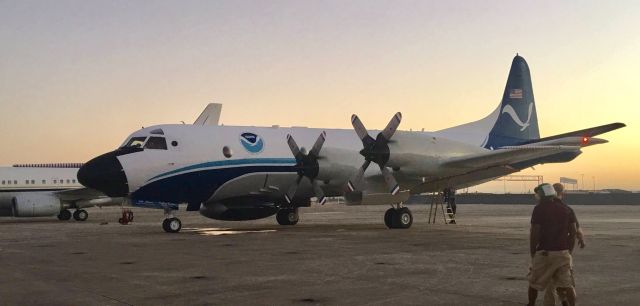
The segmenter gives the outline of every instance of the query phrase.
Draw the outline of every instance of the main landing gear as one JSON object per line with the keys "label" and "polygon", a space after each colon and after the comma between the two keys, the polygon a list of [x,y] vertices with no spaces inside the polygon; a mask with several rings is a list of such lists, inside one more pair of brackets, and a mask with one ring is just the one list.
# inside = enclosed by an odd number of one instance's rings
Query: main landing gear
{"label": "main landing gear", "polygon": [[88,213],[86,210],[80,209],[75,210],[73,214],[67,209],[63,209],[65,210],[61,210],[57,216],[58,220],[65,221],[70,220],[72,216],[77,221],[86,221],[88,217]]}
{"label": "main landing gear", "polygon": [[298,208],[283,208],[278,211],[276,216],[277,222],[281,225],[294,225],[298,223],[299,219],[299,217]]}
{"label": "main landing gear", "polygon": [[65,209],[63,210],[61,210],[58,215],[57,218],[62,221],[66,221],[70,219],[71,217],[71,212],[69,210]]}
{"label": "main landing gear", "polygon": [[413,221],[413,217],[411,211],[407,207],[403,207],[402,204],[397,204],[397,207],[393,207],[389,209],[385,212],[384,219],[385,224],[388,228],[393,229],[407,229],[411,227]]}
{"label": "main landing gear", "polygon": [[85,210],[81,209],[77,209],[73,214],[73,218],[77,221],[86,221],[88,217],[88,212]]}
{"label": "main landing gear", "polygon": [[173,216],[172,211],[170,208],[166,208],[165,211],[165,219],[162,224],[163,229],[168,233],[178,233],[181,229],[182,225],[180,219],[177,218]]}

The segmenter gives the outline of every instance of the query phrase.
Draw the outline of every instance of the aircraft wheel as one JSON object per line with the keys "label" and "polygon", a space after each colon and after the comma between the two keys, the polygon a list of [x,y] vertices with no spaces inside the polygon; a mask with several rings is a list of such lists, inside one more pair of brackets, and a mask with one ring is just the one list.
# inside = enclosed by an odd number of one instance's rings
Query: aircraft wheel
{"label": "aircraft wheel", "polygon": [[277,222],[281,225],[294,225],[298,223],[299,219],[298,209],[294,209],[280,209],[277,214],[276,216]]}
{"label": "aircraft wheel", "polygon": [[69,220],[71,217],[71,213],[70,211],[65,209],[66,210],[61,210],[57,217],[59,220],[64,221]]}
{"label": "aircraft wheel", "polygon": [[85,211],[87,210],[79,209],[73,213],[73,218],[77,221],[86,221],[88,217],[88,212]]}
{"label": "aircraft wheel", "polygon": [[394,228],[396,228],[407,229],[411,227],[413,221],[413,217],[411,211],[406,207],[402,207],[395,212],[394,224]]}
{"label": "aircraft wheel", "polygon": [[385,213],[384,217],[384,221],[385,225],[389,228],[393,228],[393,221],[396,210],[397,209],[391,208],[389,208]]}
{"label": "aircraft wheel", "polygon": [[175,233],[179,232],[182,226],[180,219],[174,217],[172,218],[168,218],[164,220],[162,226],[166,233]]}

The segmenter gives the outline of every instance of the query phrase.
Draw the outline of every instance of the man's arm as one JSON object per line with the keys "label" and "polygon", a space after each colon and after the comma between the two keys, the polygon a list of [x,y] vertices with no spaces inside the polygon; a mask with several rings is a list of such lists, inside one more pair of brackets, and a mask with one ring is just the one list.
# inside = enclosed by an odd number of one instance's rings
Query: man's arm
{"label": "man's arm", "polygon": [[540,224],[531,224],[530,233],[530,253],[531,257],[534,257],[538,244],[539,246],[540,238],[541,228]]}
{"label": "man's arm", "polygon": [[569,224],[569,252],[572,253],[575,246],[576,236],[576,226],[575,222],[573,222]]}

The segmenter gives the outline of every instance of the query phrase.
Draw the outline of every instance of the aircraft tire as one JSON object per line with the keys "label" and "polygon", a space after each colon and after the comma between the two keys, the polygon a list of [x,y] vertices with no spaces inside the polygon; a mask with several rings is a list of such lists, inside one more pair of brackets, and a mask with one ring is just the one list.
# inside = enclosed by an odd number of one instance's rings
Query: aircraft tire
{"label": "aircraft tire", "polygon": [[297,209],[292,209],[288,208],[286,209],[280,209],[277,214],[276,216],[277,222],[281,225],[293,225],[297,224],[299,220],[299,216],[298,211]]}
{"label": "aircraft tire", "polygon": [[384,217],[384,221],[385,225],[389,228],[394,228],[393,225],[393,220],[395,216],[396,212],[396,209],[392,208],[389,208],[385,213]]}
{"label": "aircraft tire", "polygon": [[79,221],[86,221],[88,217],[88,212],[87,214],[86,210],[80,209],[76,209],[78,210],[74,211],[73,216],[74,220]]}
{"label": "aircraft tire", "polygon": [[403,207],[397,210],[396,209],[395,215],[393,219],[394,226],[393,228],[407,229],[411,227],[413,221],[413,217],[411,212],[407,207]]}
{"label": "aircraft tire", "polygon": [[168,218],[164,220],[162,226],[165,232],[170,233],[178,233],[180,230],[182,226],[180,219],[174,217],[172,218]]}
{"label": "aircraft tire", "polygon": [[70,219],[71,217],[71,212],[69,210],[63,209],[65,210],[61,210],[59,214],[57,216],[58,219],[62,221],[66,221]]}

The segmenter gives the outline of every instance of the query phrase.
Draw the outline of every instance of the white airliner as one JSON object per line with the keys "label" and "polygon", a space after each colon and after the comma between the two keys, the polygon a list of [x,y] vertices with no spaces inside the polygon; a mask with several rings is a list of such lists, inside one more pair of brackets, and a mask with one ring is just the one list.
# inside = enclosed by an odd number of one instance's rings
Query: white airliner
{"label": "white airliner", "polygon": [[[141,129],[130,135],[118,149],[92,159],[79,170],[78,178],[83,185],[99,190],[111,197],[125,197],[135,206],[163,208],[167,216],[162,226],[166,232],[179,232],[182,223],[170,213],[180,203],[186,203],[189,211],[199,210],[206,217],[223,220],[247,220],[263,218],[276,214],[279,224],[290,225],[298,223],[298,207],[308,206],[312,197],[324,204],[325,196],[345,196],[349,204],[392,204],[383,219],[389,228],[409,228],[413,222],[411,212],[400,204],[412,194],[457,189],[475,185],[540,164],[567,162],[577,157],[583,147],[607,142],[594,136],[623,127],[623,123],[615,123],[540,139],[535,104],[528,65],[522,57],[516,56],[513,60],[501,103],[490,115],[478,121],[435,132],[397,131],[403,117],[396,113],[384,130],[369,132],[355,114],[351,119],[354,130],[291,127],[220,126],[213,124],[176,125],[159,125]],[[207,117],[201,114],[199,121]]]}
{"label": "white airliner", "polygon": [[[58,163],[54,164],[22,164],[9,167],[0,167],[0,217],[34,217],[57,216],[59,220],[68,220],[72,217],[78,221],[84,221],[89,217],[85,208],[93,206],[120,205],[122,201],[113,203],[113,199],[105,197],[102,193],[89,190],[81,185],[77,180],[76,176],[81,164],[77,163]],[[73,215],[68,209],[75,209]]]}

